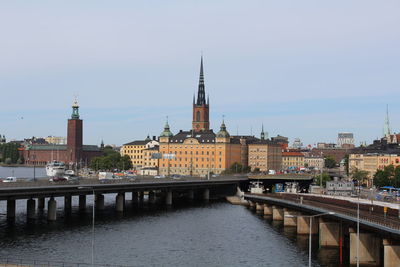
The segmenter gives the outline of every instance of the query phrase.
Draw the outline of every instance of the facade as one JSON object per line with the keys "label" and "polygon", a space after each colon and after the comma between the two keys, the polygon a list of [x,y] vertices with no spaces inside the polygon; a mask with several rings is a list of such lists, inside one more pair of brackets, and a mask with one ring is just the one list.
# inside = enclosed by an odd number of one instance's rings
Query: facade
{"label": "facade", "polygon": [[70,119],[68,119],[67,136],[67,145],[43,144],[26,144],[21,152],[26,164],[35,165],[45,165],[47,162],[55,160],[64,162],[72,168],[87,166],[93,157],[97,157],[102,155],[101,149],[95,145],[83,145],[83,122],[79,116],[79,106],[76,100],[72,106],[73,111]]}
{"label": "facade", "polygon": [[228,169],[234,163],[240,163],[246,160],[242,160],[242,152],[247,150],[246,138],[242,138],[235,137],[231,137],[226,128],[224,120],[221,125],[220,130],[217,134],[211,129],[209,129],[209,100],[206,101],[203,67],[203,61],[201,58],[200,74],[197,97],[193,99],[193,106],[192,129],[188,131],[180,130],[175,136],[171,131],[167,120],[164,130],[160,135],[159,142],[159,151],[161,158],[159,161],[159,175],[170,175],[174,174],[196,176],[205,176],[211,173],[219,174]]}
{"label": "facade", "polygon": [[67,144],[67,138],[65,137],[47,136],[49,137],[44,138],[47,143],[50,144],[63,145]]}
{"label": "facade", "polygon": [[354,189],[354,185],[352,181],[344,181],[336,179],[332,181],[327,181],[326,186],[326,191],[327,195],[346,196],[351,196],[351,193],[352,195]]}
{"label": "facade", "polygon": [[304,167],[304,161],[305,157],[303,153],[299,152],[290,151],[290,152],[285,151],[283,152],[282,153],[282,170],[297,169]]}
{"label": "facade", "polygon": [[[149,164],[154,162],[147,159],[146,161],[146,158],[147,154],[150,153],[147,149],[153,148],[159,145],[159,142],[155,140],[154,136],[152,141],[149,136],[144,140],[136,140],[129,143],[124,144],[121,148],[120,150],[121,156],[128,155],[131,160],[134,169],[139,171],[142,167],[146,166],[145,163]],[[145,155],[146,152],[146,156]]]}
{"label": "facade", "polygon": [[289,144],[288,138],[283,136],[278,135],[275,137],[271,137],[271,141],[275,142],[276,143],[281,145],[282,150],[284,150],[288,148],[288,144]]}
{"label": "facade", "polygon": [[400,154],[382,154],[375,153],[371,154],[349,154],[349,170],[350,172],[356,169],[366,171],[368,172],[368,178],[372,178],[375,173],[378,169],[384,169],[384,167],[390,165],[394,165],[395,167],[400,165]]}
{"label": "facade", "polygon": [[248,154],[249,164],[253,172],[257,168],[262,172],[267,172],[270,170],[279,171],[281,170],[282,156],[282,150],[280,145],[269,140],[259,140],[259,141],[249,144]]}
{"label": "facade", "polygon": [[337,143],[338,147],[344,147],[349,148],[354,147],[354,137],[353,133],[338,133]]}
{"label": "facade", "polygon": [[311,169],[311,168],[317,171],[321,171],[324,167],[325,163],[325,159],[323,157],[313,156],[305,156],[304,159],[304,165]]}

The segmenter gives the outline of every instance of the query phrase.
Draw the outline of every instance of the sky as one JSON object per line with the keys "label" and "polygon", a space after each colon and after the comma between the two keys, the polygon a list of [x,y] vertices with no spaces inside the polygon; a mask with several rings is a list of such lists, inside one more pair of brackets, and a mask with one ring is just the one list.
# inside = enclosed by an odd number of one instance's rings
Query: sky
{"label": "sky", "polygon": [[229,133],[243,135],[248,134],[259,135],[262,123],[269,136],[283,135],[289,137],[290,144],[297,136],[305,145],[320,142],[336,142],[338,132],[353,132],[357,143],[368,142],[382,136],[387,104],[389,106],[391,129],[400,133],[400,26],[400,0],[342,0],[331,1],[309,0],[297,1],[243,0],[187,0],[109,1],[103,0],[69,1],[27,1],[0,1],[0,133],[9,139],[21,139],[33,136],[66,136],[67,120],[70,116],[72,103],[76,94],[80,105],[80,114],[84,122],[84,144],[100,144],[102,139],[107,144],[119,145],[161,133],[168,115],[172,132],[191,129],[192,99],[198,85],[200,58],[203,53],[206,91],[210,98],[210,112],[211,128],[218,131],[224,114]]}

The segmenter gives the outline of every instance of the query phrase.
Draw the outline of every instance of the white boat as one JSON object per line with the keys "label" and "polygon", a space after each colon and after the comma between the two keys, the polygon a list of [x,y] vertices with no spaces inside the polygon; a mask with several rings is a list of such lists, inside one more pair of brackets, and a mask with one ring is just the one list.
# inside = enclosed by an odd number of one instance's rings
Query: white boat
{"label": "white boat", "polygon": [[249,190],[250,188],[250,193],[257,194],[263,194],[264,190],[264,187],[262,182],[256,181],[258,182],[250,182]]}
{"label": "white boat", "polygon": [[66,167],[64,162],[54,161],[50,161],[52,162],[48,162],[46,166],[46,172],[47,176],[51,177],[60,176],[64,175]]}

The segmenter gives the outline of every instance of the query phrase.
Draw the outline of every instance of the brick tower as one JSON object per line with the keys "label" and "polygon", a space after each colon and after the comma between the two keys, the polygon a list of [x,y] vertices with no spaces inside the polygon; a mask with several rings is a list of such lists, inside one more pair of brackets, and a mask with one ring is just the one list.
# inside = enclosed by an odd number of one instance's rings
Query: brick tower
{"label": "brick tower", "polygon": [[203,69],[203,58],[201,57],[200,75],[198,89],[197,102],[194,95],[193,100],[193,113],[192,128],[194,132],[209,130],[209,100],[208,98],[206,103],[205,92],[204,78]]}
{"label": "brick tower", "polygon": [[72,112],[71,119],[68,119],[67,140],[67,158],[70,164],[78,164],[82,158],[83,138],[83,124],[81,119],[79,119],[79,106],[77,100],[75,100],[72,106],[73,111]]}

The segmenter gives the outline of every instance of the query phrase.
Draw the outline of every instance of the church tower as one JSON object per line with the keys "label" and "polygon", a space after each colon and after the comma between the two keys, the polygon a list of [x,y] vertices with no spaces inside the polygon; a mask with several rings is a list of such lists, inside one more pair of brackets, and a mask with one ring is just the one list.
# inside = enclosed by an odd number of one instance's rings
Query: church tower
{"label": "church tower", "polygon": [[205,92],[204,78],[203,67],[203,57],[201,57],[200,73],[199,82],[198,88],[197,99],[193,98],[193,113],[192,128],[194,132],[209,130],[209,100],[208,98],[206,103]]}
{"label": "church tower", "polygon": [[72,112],[71,119],[68,120],[67,139],[67,163],[71,163],[76,164],[82,159],[83,141],[83,123],[79,116],[79,106],[76,98],[72,106],[73,111]]}

